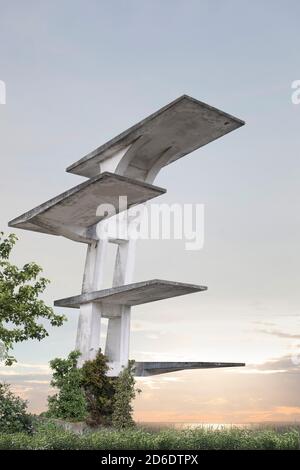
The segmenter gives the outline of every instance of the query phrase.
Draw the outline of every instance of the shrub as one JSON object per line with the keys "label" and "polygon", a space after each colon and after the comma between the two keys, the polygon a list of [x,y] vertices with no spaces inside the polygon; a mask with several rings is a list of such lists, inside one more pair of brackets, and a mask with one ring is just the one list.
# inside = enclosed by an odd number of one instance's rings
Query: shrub
{"label": "shrub", "polygon": [[51,386],[58,388],[58,393],[48,397],[48,408],[47,417],[81,421],[86,420],[89,425],[111,425],[119,429],[130,428],[134,425],[133,416],[132,402],[136,395],[135,384],[133,373],[133,367],[134,361],[130,361],[128,367],[124,369],[118,377],[108,377],[107,373],[109,369],[108,360],[99,350],[94,360],[86,361],[81,369],[77,368],[77,361],[80,353],[76,351],[71,352],[66,360],[57,358],[51,361],[50,365],[54,372]]}
{"label": "shrub", "polygon": [[89,414],[89,416],[87,420],[90,425],[97,425],[101,424],[106,425],[110,425],[113,411],[113,402],[115,391],[115,383],[116,379],[106,376],[109,369],[107,357],[101,353],[101,350],[99,350],[95,359],[85,362],[82,368],[83,386],[87,402],[87,407]]}
{"label": "shrub", "polygon": [[6,433],[15,433],[24,431],[27,432],[32,432],[32,417],[26,412],[27,408],[27,402],[23,400],[19,397],[13,394],[10,390],[10,386],[4,383],[0,383],[0,426],[1,432]]}
{"label": "shrub", "polygon": [[53,378],[51,382],[51,386],[58,388],[58,393],[52,396],[48,397],[48,409],[47,416],[51,417],[71,420],[76,421],[80,421],[85,419],[87,415],[87,404],[82,386],[83,382],[83,377],[82,370],[77,367],[77,360],[81,353],[74,351],[69,354],[68,359],[63,359],[57,358],[51,361],[50,365],[53,370]]}
{"label": "shrub", "polygon": [[135,390],[135,381],[133,373],[134,361],[129,361],[128,365],[120,374],[115,383],[115,396],[113,408],[112,423],[113,427],[117,429],[123,429],[133,427],[135,423],[134,422],[132,416],[133,410],[132,406],[132,402],[136,396],[136,392],[140,393],[139,389]]}

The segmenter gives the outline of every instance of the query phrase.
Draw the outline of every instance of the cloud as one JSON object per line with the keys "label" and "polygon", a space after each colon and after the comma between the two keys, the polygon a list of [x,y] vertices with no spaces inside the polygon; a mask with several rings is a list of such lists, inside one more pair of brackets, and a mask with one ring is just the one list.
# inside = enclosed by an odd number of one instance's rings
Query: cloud
{"label": "cloud", "polygon": [[289,333],[274,329],[257,329],[258,332],[270,335],[281,338],[294,339],[300,339],[300,334],[293,334]]}
{"label": "cloud", "polygon": [[24,380],[24,383],[35,384],[42,384],[49,385],[49,380]]}
{"label": "cloud", "polygon": [[268,327],[273,327],[276,325],[273,322],[267,321],[256,320],[252,322],[254,324],[263,326]]}
{"label": "cloud", "polygon": [[28,408],[30,412],[39,413],[46,410],[47,396],[53,394],[53,390],[50,385],[51,375],[49,366],[47,364],[21,363],[17,363],[9,367],[4,366],[0,368],[0,380],[10,384],[13,392],[28,402]]}
{"label": "cloud", "polygon": [[203,406],[204,405],[221,406],[228,403],[228,400],[222,397],[217,397],[212,399],[211,399],[205,402],[202,402]]}
{"label": "cloud", "polygon": [[183,378],[178,376],[174,376],[172,375],[170,376],[166,375],[168,376],[163,376],[161,379],[161,381],[166,382],[182,382],[183,380]]}
{"label": "cloud", "polygon": [[285,406],[278,406],[280,407],[276,407],[274,411],[277,413],[288,416],[300,415],[300,405],[299,407]]}
{"label": "cloud", "polygon": [[[285,373],[298,373],[300,376],[300,369],[298,365],[294,361],[292,355],[287,355],[282,357],[271,359],[264,363],[259,365],[255,365],[253,369],[259,372],[270,373],[274,373],[278,372]],[[250,368],[251,371],[251,365]]]}
{"label": "cloud", "polygon": [[149,339],[155,340],[159,339],[159,335],[157,334],[148,334],[145,336]]}
{"label": "cloud", "polygon": [[44,375],[45,374],[50,374],[51,370],[48,364],[23,363],[16,363],[11,366],[0,366],[0,377],[2,376],[6,376],[21,375],[29,373],[33,373],[37,375],[40,374]]}

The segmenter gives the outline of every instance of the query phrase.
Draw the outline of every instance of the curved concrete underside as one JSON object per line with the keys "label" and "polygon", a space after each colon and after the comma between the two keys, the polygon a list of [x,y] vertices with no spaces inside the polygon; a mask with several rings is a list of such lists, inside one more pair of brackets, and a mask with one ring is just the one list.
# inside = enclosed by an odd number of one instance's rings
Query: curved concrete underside
{"label": "curved concrete underside", "polygon": [[136,362],[134,366],[134,375],[137,377],[149,376],[156,375],[184,370],[199,369],[224,368],[227,367],[238,367],[245,366],[245,363],[237,363],[215,362]]}
{"label": "curved concrete underside", "polygon": [[[95,225],[103,219],[116,214],[123,210],[139,204],[165,193],[165,189],[152,185],[108,172],[104,172],[70,189],[16,218],[9,222],[9,226],[34,231],[50,234],[67,236],[76,238],[81,236],[83,242],[88,236],[89,228]],[[120,201],[119,196],[127,196],[127,207],[123,208],[119,205]],[[101,204],[106,205],[107,210],[104,215],[96,211]]]}
{"label": "curved concrete underside", "polygon": [[220,110],[186,95],[183,95],[109,141],[68,167],[66,171],[83,176],[92,177],[99,172],[99,164],[117,153],[129,147],[125,157],[129,163],[126,169],[122,174],[139,179],[144,180],[149,171],[163,155],[167,153],[167,157],[161,166],[164,166],[244,125],[243,121]]}

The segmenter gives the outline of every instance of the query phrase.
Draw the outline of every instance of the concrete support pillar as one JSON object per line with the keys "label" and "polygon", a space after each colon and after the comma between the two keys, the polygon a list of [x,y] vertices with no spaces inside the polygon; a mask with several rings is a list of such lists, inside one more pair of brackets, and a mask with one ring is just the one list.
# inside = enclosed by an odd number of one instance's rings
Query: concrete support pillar
{"label": "concrete support pillar", "polygon": [[95,358],[97,352],[100,346],[101,318],[101,304],[94,302],[81,305],[78,326],[76,341],[76,350],[80,351],[81,355],[79,359],[78,364],[80,366],[87,360]]}
{"label": "concrete support pillar", "polygon": [[[131,307],[124,305],[120,306],[120,315],[112,318],[109,318],[106,342],[105,353],[109,360],[112,369],[111,372],[112,375],[118,375],[122,368],[127,366],[129,357],[130,329],[130,325]],[[116,257],[113,281],[113,286],[117,286],[131,283],[134,269],[135,245],[135,239],[129,239],[129,240],[118,242],[118,247]]]}
{"label": "concrete support pillar", "polygon": [[[102,305],[99,303],[91,302],[86,304],[81,305],[78,323],[76,343],[76,350],[81,351],[81,357],[79,358],[78,365],[80,366],[87,360],[94,359],[95,356],[100,347],[101,321]],[[100,241],[88,245],[84,273],[82,289],[82,293],[100,289],[103,279],[103,272],[104,260],[107,248],[107,240],[98,240]]]}
{"label": "concrete support pillar", "polygon": [[114,370],[120,369],[124,366],[126,367],[128,363],[129,354],[130,334],[130,326],[131,308],[125,305],[120,307],[120,316],[114,317],[109,319],[108,326],[106,343],[105,354],[108,358],[111,366]]}

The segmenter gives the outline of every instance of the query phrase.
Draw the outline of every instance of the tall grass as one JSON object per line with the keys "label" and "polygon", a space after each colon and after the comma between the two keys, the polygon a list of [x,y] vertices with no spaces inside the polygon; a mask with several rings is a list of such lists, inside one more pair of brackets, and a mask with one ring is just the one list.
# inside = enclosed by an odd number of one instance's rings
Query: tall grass
{"label": "tall grass", "polygon": [[178,450],[183,449],[202,450],[217,449],[215,450],[230,449],[299,449],[300,433],[298,429],[287,429],[280,432],[273,429],[240,429],[236,428],[217,430],[199,428],[191,430],[179,430],[169,429],[153,432],[142,429],[136,429],[124,431],[104,430],[79,435],[62,429],[52,424],[41,425],[32,436],[24,433],[8,434],[0,434],[0,449],[72,449],[127,450],[131,449],[162,450]]}

